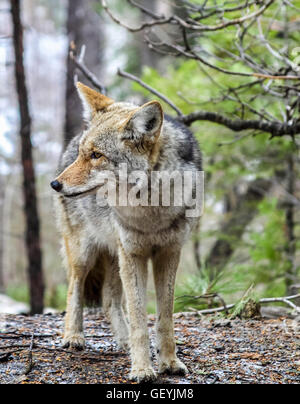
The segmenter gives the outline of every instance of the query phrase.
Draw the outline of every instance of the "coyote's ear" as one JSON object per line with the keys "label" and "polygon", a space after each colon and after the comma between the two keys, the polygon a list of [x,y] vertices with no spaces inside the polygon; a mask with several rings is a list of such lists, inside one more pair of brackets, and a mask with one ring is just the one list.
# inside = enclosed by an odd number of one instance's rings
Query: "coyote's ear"
{"label": "coyote's ear", "polygon": [[157,139],[160,134],[163,122],[164,116],[163,110],[161,104],[157,101],[153,101],[144,105],[134,112],[126,124],[126,129],[132,131],[134,138],[143,136],[147,136],[149,140],[153,137],[153,140]]}
{"label": "coyote's ear", "polygon": [[78,92],[82,102],[83,108],[83,116],[85,120],[90,121],[94,117],[97,112],[102,111],[115,102],[113,100],[98,92],[81,83],[82,82],[77,82],[76,87],[77,85]]}

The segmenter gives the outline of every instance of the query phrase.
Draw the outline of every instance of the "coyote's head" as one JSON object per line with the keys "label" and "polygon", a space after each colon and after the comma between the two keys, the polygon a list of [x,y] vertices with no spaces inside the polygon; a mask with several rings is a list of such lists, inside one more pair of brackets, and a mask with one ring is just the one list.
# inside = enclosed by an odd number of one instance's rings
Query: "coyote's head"
{"label": "coyote's head", "polygon": [[84,116],[89,126],[80,139],[78,158],[68,168],[51,183],[52,188],[63,195],[69,197],[83,195],[93,192],[103,185],[101,178],[101,173],[109,171],[117,175],[120,164],[127,164],[128,172],[135,170],[147,172],[153,168],[157,160],[160,147],[160,137],[164,116],[160,103],[156,101],[150,102],[141,107],[126,103],[118,103],[78,82],[77,86],[84,110]]}

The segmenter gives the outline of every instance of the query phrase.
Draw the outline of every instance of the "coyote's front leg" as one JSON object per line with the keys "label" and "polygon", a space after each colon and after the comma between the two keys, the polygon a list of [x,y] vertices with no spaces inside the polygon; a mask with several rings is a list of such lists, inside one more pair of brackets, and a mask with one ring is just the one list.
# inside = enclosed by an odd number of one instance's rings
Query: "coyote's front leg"
{"label": "coyote's front leg", "polygon": [[83,349],[85,345],[83,330],[83,298],[85,278],[81,276],[71,275],[69,282],[69,284],[65,324],[65,330],[63,342],[63,346],[78,349]]}
{"label": "coyote's front leg", "polygon": [[153,258],[153,266],[157,304],[157,322],[156,326],[157,336],[157,351],[159,363],[159,373],[179,374],[183,374],[187,372],[187,367],[176,357],[176,348],[174,336],[173,313],[174,295],[175,279],[180,257],[180,246],[173,246],[175,247],[164,248],[158,251]]}
{"label": "coyote's front leg", "polygon": [[120,273],[126,297],[130,327],[130,349],[132,365],[130,379],[140,382],[147,382],[155,379],[156,375],[152,367],[150,357],[150,344],[147,323],[146,300],[147,272],[147,259],[143,257],[134,255],[126,252],[121,246],[119,250]]}
{"label": "coyote's front leg", "polygon": [[69,282],[66,313],[64,338],[63,341],[63,346],[67,348],[83,349],[85,345],[83,330],[83,310],[84,288],[86,277],[88,273],[85,266],[76,263],[75,257],[71,250],[72,246],[67,238],[65,238],[65,245],[69,268]]}
{"label": "coyote's front leg", "polygon": [[128,333],[128,327],[126,319],[124,315],[123,306],[123,288],[119,271],[119,265],[117,257],[113,257],[108,254],[103,254],[103,264],[105,269],[105,273],[102,291],[102,301],[103,309],[111,324],[111,328],[117,343],[120,349],[128,350],[128,342],[129,338]]}

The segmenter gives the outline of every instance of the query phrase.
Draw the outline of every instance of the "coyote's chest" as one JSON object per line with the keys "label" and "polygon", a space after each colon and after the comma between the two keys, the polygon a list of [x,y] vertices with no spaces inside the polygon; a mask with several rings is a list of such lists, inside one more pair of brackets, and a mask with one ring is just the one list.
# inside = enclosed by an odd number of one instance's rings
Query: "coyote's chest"
{"label": "coyote's chest", "polygon": [[135,206],[134,210],[124,208],[114,209],[113,216],[115,230],[123,246],[129,251],[136,253],[140,253],[145,250],[149,251],[155,246],[164,246],[179,243],[183,243],[190,230],[190,224],[186,219],[184,213],[178,208],[168,209],[147,207],[138,209]]}

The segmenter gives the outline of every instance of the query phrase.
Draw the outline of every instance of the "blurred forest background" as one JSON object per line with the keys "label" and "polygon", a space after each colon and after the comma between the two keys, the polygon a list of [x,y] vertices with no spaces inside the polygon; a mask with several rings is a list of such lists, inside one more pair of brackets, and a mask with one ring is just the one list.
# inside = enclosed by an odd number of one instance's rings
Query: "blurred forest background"
{"label": "blurred forest background", "polygon": [[[111,98],[139,103],[159,98],[154,89],[164,96],[166,102],[162,101],[166,111],[192,127],[202,149],[206,174],[205,211],[199,231],[184,249],[178,276],[175,310],[192,310],[220,305],[219,297],[230,303],[247,296],[255,299],[298,294],[300,287],[300,191],[299,170],[300,122],[300,1],[284,0],[147,0],[49,0],[0,0],[0,162],[0,291],[17,300],[31,303],[32,312],[42,311],[41,304],[33,301],[43,298],[45,305],[61,310],[65,307],[66,275],[62,267],[59,240],[52,211],[52,192],[48,184],[53,179],[59,157],[65,144],[82,129],[81,105],[74,86],[74,76],[96,89],[105,85]],[[24,106],[19,68],[15,69],[15,61],[21,63],[17,56],[16,37],[20,31],[14,30],[11,8],[17,10],[18,2],[21,6],[21,16],[24,33],[24,64],[31,120],[30,131],[20,132],[22,121],[19,102]],[[24,171],[28,168],[23,148],[30,147],[23,137],[31,137],[34,165],[30,181],[35,181],[37,201],[36,220],[32,225],[30,197],[23,192]],[[153,292],[149,291],[149,311],[155,311]],[[39,294],[31,290],[38,287]]]}

